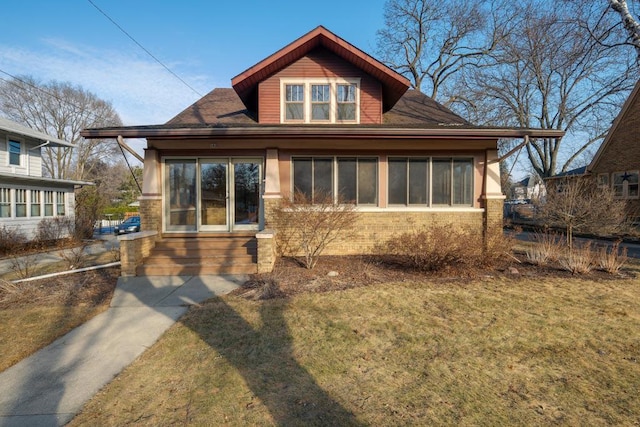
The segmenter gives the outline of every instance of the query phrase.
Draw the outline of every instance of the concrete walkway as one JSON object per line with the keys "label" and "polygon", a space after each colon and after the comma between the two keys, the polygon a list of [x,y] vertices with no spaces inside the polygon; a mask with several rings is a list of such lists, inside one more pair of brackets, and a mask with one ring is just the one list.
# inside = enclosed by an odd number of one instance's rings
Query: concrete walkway
{"label": "concrete walkway", "polygon": [[0,374],[0,426],[59,426],[68,423],[81,409],[84,404],[148,348],[187,311],[189,305],[197,304],[213,296],[225,294],[238,287],[246,280],[246,276],[236,275],[221,276],[134,277],[120,278],[109,309],[27,358]]}

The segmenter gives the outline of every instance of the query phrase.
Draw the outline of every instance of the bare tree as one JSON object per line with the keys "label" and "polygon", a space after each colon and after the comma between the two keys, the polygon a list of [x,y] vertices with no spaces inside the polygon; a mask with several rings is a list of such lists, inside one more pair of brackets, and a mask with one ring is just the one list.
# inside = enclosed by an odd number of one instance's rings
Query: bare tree
{"label": "bare tree", "polygon": [[75,144],[75,148],[44,148],[43,153],[43,165],[45,174],[51,177],[66,179],[86,179],[89,173],[88,167],[92,164],[98,164],[97,160],[106,162],[119,152],[115,143],[101,140],[86,140],[80,136],[80,131],[85,128],[95,127],[122,126],[121,120],[111,104],[98,98],[96,95],[70,83],[63,83],[55,81],[48,83],[42,83],[29,76],[21,76],[11,80],[0,83],[0,113],[13,120],[40,131]]}
{"label": "bare tree", "polygon": [[[511,7],[510,13],[518,17],[518,23],[490,54],[493,66],[468,71],[463,77],[462,86],[468,90],[461,107],[475,116],[482,124],[564,130],[569,135],[565,138],[533,139],[526,147],[528,158],[534,170],[542,177],[548,177],[569,169],[574,161],[604,136],[637,77],[637,66],[621,48],[609,45],[611,22],[600,5],[599,12],[590,16],[594,8],[583,2],[542,2],[531,0]],[[591,33],[577,23],[592,20]],[[594,39],[593,34],[598,34],[600,39]]]}
{"label": "bare tree", "polygon": [[640,60],[640,24],[630,11],[626,0],[607,0],[611,9],[619,14],[622,24],[628,35],[628,43],[635,48],[638,60]]}
{"label": "bare tree", "polygon": [[506,20],[498,22],[488,2],[483,0],[388,0],[385,5],[385,27],[377,32],[378,54],[385,63],[411,80],[413,88],[420,91],[425,90],[433,99],[437,98],[443,85],[454,75],[469,65],[479,66],[485,55],[494,49],[497,43],[507,32]]}
{"label": "bare tree", "polygon": [[616,198],[613,189],[609,187],[598,187],[593,180],[587,177],[574,177],[570,178],[556,178],[549,188],[546,199],[540,206],[539,217],[547,226],[565,228],[567,243],[571,249],[574,232],[584,232],[610,234],[626,231],[628,224],[626,213],[626,201]]}

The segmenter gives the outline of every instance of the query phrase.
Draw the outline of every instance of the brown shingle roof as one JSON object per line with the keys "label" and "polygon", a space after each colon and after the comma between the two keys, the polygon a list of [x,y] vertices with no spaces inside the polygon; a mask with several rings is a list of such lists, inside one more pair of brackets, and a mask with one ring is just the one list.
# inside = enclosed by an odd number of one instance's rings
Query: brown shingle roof
{"label": "brown shingle roof", "polygon": [[[165,124],[170,125],[220,125],[235,126],[258,125],[253,115],[246,108],[234,90],[230,88],[217,88],[186,109]],[[392,109],[383,115],[384,125],[392,127],[400,126],[419,127],[430,127],[448,125],[470,125],[470,123],[424,94],[413,90],[408,90]]]}

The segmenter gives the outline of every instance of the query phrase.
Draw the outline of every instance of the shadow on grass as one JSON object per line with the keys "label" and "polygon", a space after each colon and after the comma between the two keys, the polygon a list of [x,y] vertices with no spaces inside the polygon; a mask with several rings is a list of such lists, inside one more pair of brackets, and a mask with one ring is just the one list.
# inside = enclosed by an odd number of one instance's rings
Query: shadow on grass
{"label": "shadow on grass", "polygon": [[218,298],[210,301],[204,308],[194,310],[182,319],[182,323],[197,333],[210,346],[227,359],[239,372],[254,395],[266,406],[278,425],[361,425],[352,413],[335,401],[318,384],[314,378],[293,356],[292,339],[284,315],[287,305],[287,300],[274,300],[262,303],[260,310],[261,326],[257,329],[249,323],[222,299]]}

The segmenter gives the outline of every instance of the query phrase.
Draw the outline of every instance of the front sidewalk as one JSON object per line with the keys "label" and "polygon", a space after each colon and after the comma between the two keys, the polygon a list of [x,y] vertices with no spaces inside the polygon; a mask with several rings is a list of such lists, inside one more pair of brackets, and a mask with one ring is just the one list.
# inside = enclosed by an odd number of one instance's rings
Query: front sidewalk
{"label": "front sidewalk", "polygon": [[126,277],[119,280],[109,309],[0,374],[0,426],[53,426],[67,424],[81,409],[84,404],[148,348],[193,305],[215,296],[226,294],[246,281],[246,276],[241,275],[229,276]]}

